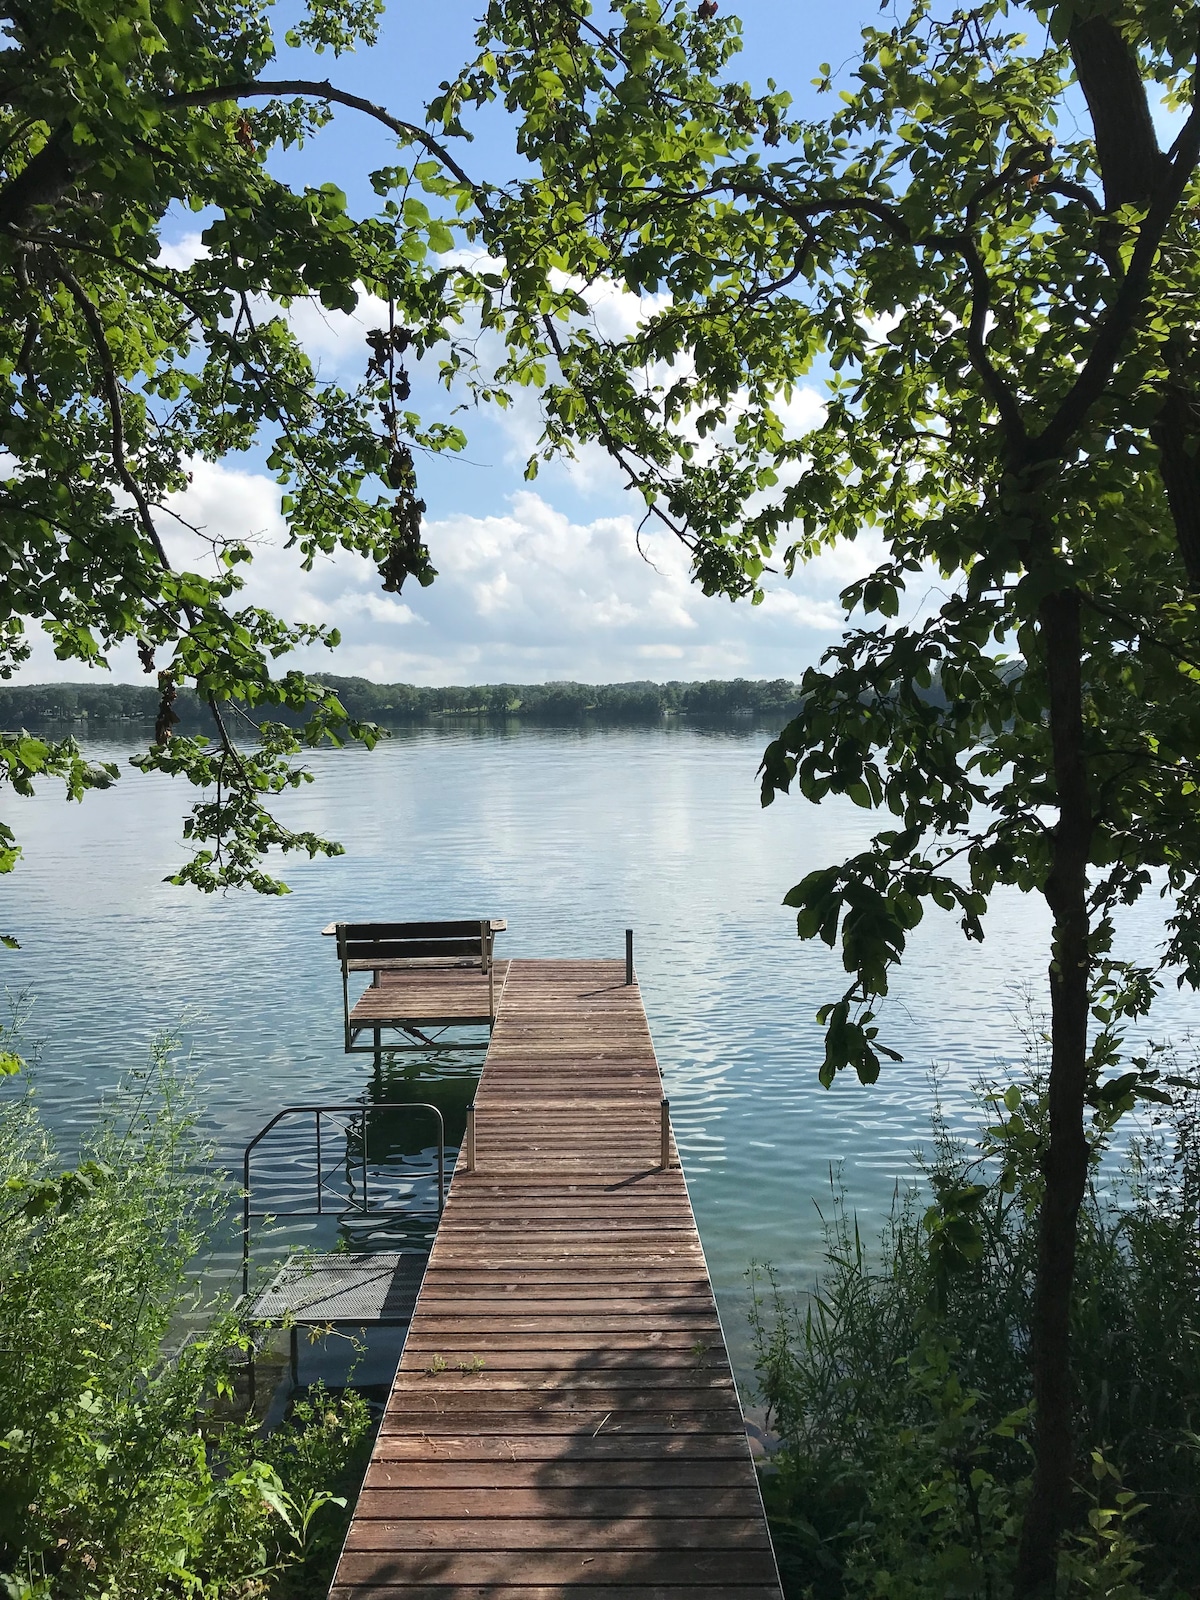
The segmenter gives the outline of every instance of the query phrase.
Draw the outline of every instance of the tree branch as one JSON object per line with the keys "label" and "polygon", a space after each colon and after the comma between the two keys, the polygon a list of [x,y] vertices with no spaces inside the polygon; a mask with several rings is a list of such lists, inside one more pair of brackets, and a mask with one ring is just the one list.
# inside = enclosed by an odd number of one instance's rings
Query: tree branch
{"label": "tree branch", "polygon": [[[776,207],[807,231],[807,223],[817,216],[860,211],[880,222],[895,238],[908,245],[946,249],[961,256],[972,284],[972,308],[966,332],[967,351],[992,403],[997,407],[1009,445],[1015,451],[1024,451],[1028,436],[1017,398],[992,361],[986,347],[986,323],[991,304],[989,278],[973,238],[967,231],[916,237],[901,214],[881,200],[864,196],[829,197],[797,204],[764,187],[734,179],[722,186],[733,192]],[[979,187],[967,203],[966,218],[969,227],[983,202],[1015,177],[1027,175],[1030,168],[1011,164]]]}
{"label": "tree branch", "polygon": [[[625,452],[613,435],[603,414],[594,399],[586,389],[581,389],[582,396],[601,440],[609,454],[625,474],[628,486],[635,489],[641,489],[641,480],[626,459]],[[653,515],[690,550],[694,550],[694,544],[682,527],[666,514],[656,502],[648,507],[647,515]],[[543,320],[548,339],[561,365],[564,355],[562,343],[552,318],[547,315]]]}
{"label": "tree branch", "polygon": [[768,205],[774,206],[795,221],[803,224],[815,217],[850,212],[863,212],[881,223],[894,237],[907,244],[916,242],[911,230],[901,214],[883,201],[870,196],[827,197],[800,203],[791,201],[766,187],[734,178],[710,187],[710,193],[719,193],[721,188]]}
{"label": "tree branch", "polygon": [[1104,208],[1093,192],[1084,185],[1059,177],[1055,177],[1042,182],[1040,186],[1043,192],[1055,193],[1069,199],[1073,199],[1081,203],[1095,216],[1103,215]]}
{"label": "tree branch", "polygon": [[1138,235],[1129,266],[1116,296],[1099,329],[1091,351],[1075,382],[1042,433],[1031,441],[1028,458],[1033,463],[1060,459],[1093,404],[1101,397],[1111,378],[1121,351],[1141,312],[1160,244],[1200,156],[1200,103],[1195,105],[1173,147]]}
{"label": "tree branch", "polygon": [[445,166],[459,182],[469,189],[478,203],[482,204],[485,191],[470,178],[441,142],[417,125],[394,117],[382,107],[364,98],[339,89],[327,80],[252,80],[190,91],[167,97],[162,103],[163,109],[172,110],[208,106],[250,98],[292,95],[316,98],[357,110],[377,121],[401,138],[421,144]]}
{"label": "tree branch", "polygon": [[[75,302],[88,327],[102,370],[107,404],[110,416],[113,460],[122,483],[135,502],[143,529],[164,571],[172,571],[171,564],[154,524],[148,499],[127,465],[119,385],[102,323],[97,310],[82,285],[61,262],[56,262],[56,272]],[[217,731],[220,744],[241,778],[245,794],[260,811],[264,810],[257,800],[254,789],[238,751],[234,745],[214,694],[210,692],[205,697]],[[181,607],[191,627],[195,627],[198,620],[196,610],[185,602]]]}
{"label": "tree branch", "polygon": [[[6,502],[11,506],[13,513],[23,515],[56,531],[69,541],[77,541],[99,562],[108,564],[110,572],[114,571],[105,552],[98,549],[76,523],[69,525],[56,519],[45,511],[26,504],[6,486],[0,486],[0,503]],[[184,631],[178,620],[161,601],[127,572],[122,572],[120,576],[129,589],[153,611],[167,627],[180,636]],[[22,552],[13,548],[32,578],[35,574],[26,561]]]}
{"label": "tree branch", "polygon": [[27,243],[47,246],[57,252],[62,251],[91,255],[141,279],[155,289],[180,301],[190,313],[189,323],[202,320],[204,314],[177,286],[170,278],[156,275],[154,271],[126,258],[103,250],[87,241],[70,238],[58,232],[44,233],[31,231],[22,235]]}
{"label": "tree branch", "polygon": [[973,237],[964,233],[955,246],[966,267],[972,285],[971,312],[966,331],[966,345],[972,363],[980,377],[990,399],[1000,413],[1001,423],[1012,453],[1022,453],[1027,443],[1028,435],[1018,402],[1012,389],[999,374],[987,351],[986,338],[986,324],[991,302],[991,283]]}
{"label": "tree branch", "polygon": [[170,564],[154,524],[147,498],[128,466],[125,451],[124,423],[119,384],[102,321],[96,308],[79,281],[59,259],[55,271],[75,302],[88,328],[94,350],[100,362],[106,401],[110,422],[112,456],[120,481],[135,502],[144,532],[164,569],[170,571]]}

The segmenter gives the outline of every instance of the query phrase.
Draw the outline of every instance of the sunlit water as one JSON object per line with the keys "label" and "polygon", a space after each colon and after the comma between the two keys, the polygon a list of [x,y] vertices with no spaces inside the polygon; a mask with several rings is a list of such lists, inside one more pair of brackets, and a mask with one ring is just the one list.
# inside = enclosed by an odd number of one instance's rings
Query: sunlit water
{"label": "sunlit water", "polygon": [[[1025,989],[1042,1002],[1048,926],[1038,901],[998,896],[983,946],[966,944],[953,917],[933,915],[918,930],[883,1016],[885,1040],[905,1055],[872,1089],[841,1080],[828,1092],[816,1082],[822,1042],[812,1014],[845,986],[839,958],[820,944],[800,944],[781,895],[806,872],[862,845],[872,820],[848,805],[782,800],[763,812],[754,780],[765,732],[668,726],[649,730],[424,729],[398,735],[374,750],[314,754],[315,784],[285,802],[286,820],[342,839],[345,857],[285,865],[291,896],[206,898],[161,881],[179,861],[183,786],[127,771],[117,788],[68,807],[52,789],[8,807],[26,857],[3,885],[3,925],[23,946],[4,958],[8,990],[33,997],[28,1034],[40,1042],[37,1076],[44,1111],[66,1147],[91,1125],[99,1097],[161,1031],[183,1028],[223,1160],[237,1174],[245,1141],[284,1104],[355,1100],[371,1092],[371,1058],[342,1053],[340,982],[333,948],[318,930],[333,919],[507,916],[501,955],[621,957],[625,927],[636,929],[636,963],[692,1198],[732,1352],[741,1376],[749,1372],[747,1265],[770,1260],[785,1287],[808,1288],[820,1263],[819,1212],[836,1171],[867,1232],[881,1219],[929,1132],[930,1066],[944,1069],[943,1101],[953,1127],[974,1128],[970,1082],[1005,1071],[1022,1053],[1016,1021]],[[452,1057],[433,1069],[411,1060],[387,1070],[381,1091],[390,1098],[436,1101],[456,1146],[473,1082],[470,1060]],[[433,1149],[414,1123],[396,1120],[372,1171],[397,1194],[431,1205]],[[301,1203],[306,1160],[294,1140],[277,1145],[271,1204]],[[1160,937],[1157,901],[1131,912],[1123,940],[1145,956]],[[1194,1001],[1166,992],[1153,1031],[1183,1035]],[[123,760],[133,746],[90,743],[94,758]],[[329,1228],[294,1226],[288,1237],[330,1243]],[[231,1272],[237,1261],[231,1236],[218,1258]]]}

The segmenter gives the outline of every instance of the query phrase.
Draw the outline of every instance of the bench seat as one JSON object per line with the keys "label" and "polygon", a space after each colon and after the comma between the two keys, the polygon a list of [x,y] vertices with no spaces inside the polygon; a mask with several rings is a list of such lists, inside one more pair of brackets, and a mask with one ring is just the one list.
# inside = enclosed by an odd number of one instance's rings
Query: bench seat
{"label": "bench seat", "polygon": [[[493,959],[495,934],[507,930],[504,919],[461,919],[397,923],[332,923],[322,932],[335,936],[342,977],[346,1052],[370,1049],[379,1057],[382,1028],[398,1028],[432,1046],[418,1031],[423,1027],[495,1025],[498,981],[502,989],[508,966]],[[371,973],[371,986],[351,1005],[349,975]],[[364,1032],[372,1035],[370,1046],[357,1042]]]}
{"label": "bench seat", "polygon": [[[488,1025],[492,1020],[489,980],[477,967],[458,966],[450,967],[427,967],[423,970],[382,969],[380,982],[367,988],[352,1007],[349,1019],[351,1028]],[[500,960],[492,963],[494,994],[498,1002],[507,976],[508,961]]]}

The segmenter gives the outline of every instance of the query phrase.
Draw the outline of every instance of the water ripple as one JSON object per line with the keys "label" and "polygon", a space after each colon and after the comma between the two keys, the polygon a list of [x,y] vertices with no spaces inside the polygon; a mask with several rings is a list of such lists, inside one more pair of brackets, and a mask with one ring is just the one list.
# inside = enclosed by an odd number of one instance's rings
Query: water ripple
{"label": "water ripple", "polygon": [[[772,1259],[785,1286],[807,1287],[819,1263],[820,1215],[834,1171],[870,1233],[928,1137],[931,1064],[942,1068],[942,1101],[952,1129],[971,1128],[970,1083],[981,1074],[1003,1072],[1021,1053],[1013,1021],[1024,989],[1041,996],[1047,925],[1040,905],[1017,895],[997,896],[984,945],[967,945],[951,917],[930,917],[917,933],[883,1016],[886,1040],[905,1055],[871,1090],[841,1079],[827,1092],[816,1081],[823,1048],[813,1013],[846,984],[837,955],[798,941],[781,897],[792,882],[865,843],[871,820],[853,808],[785,800],[761,811],[754,777],[765,735],[684,728],[653,730],[419,730],[366,752],[318,752],[309,759],[317,782],[283,802],[287,822],[343,839],[346,857],[285,865],[291,896],[200,898],[162,883],[180,859],[179,819],[188,799],[178,785],[127,771],[118,788],[67,808],[52,791],[10,806],[26,858],[5,885],[7,919],[23,948],[5,958],[8,989],[32,995],[41,1103],[67,1149],[93,1121],[98,1098],[162,1031],[181,1029],[205,1093],[207,1125],[232,1173],[240,1170],[240,1147],[285,1102],[357,1099],[367,1091],[370,1065],[342,1053],[340,989],[332,947],[318,930],[333,919],[506,915],[503,955],[620,957],[625,926],[635,927],[637,967],[700,1229],[736,1361],[745,1369],[745,1269],[751,1258]],[[410,1100],[445,1096],[448,1115],[460,1115],[470,1094],[471,1066],[464,1061],[389,1082],[388,1092]],[[420,1146],[380,1178],[423,1199],[430,1191],[430,1149]],[[1130,912],[1122,934],[1143,955],[1162,936],[1154,902]],[[1187,1028],[1191,1000],[1165,993],[1155,1035]],[[300,1192],[303,1170],[284,1161],[279,1203]],[[129,747],[91,742],[89,756],[123,761]],[[303,1224],[308,1240],[328,1245],[337,1224]],[[220,1252],[228,1266],[236,1259],[232,1238]]]}

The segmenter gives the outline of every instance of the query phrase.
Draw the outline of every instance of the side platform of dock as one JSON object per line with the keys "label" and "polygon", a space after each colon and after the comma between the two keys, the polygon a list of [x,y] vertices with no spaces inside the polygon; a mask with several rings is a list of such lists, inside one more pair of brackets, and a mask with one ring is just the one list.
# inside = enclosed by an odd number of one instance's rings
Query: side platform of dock
{"label": "side platform of dock", "polygon": [[331,1600],[628,1600],[780,1600],[781,1593],[753,1464],[693,1213],[674,1149],[662,1169],[661,1080],[638,987],[627,983],[623,961],[511,961],[475,1104],[475,1170],[456,1170],[378,1438],[331,1591]]}

